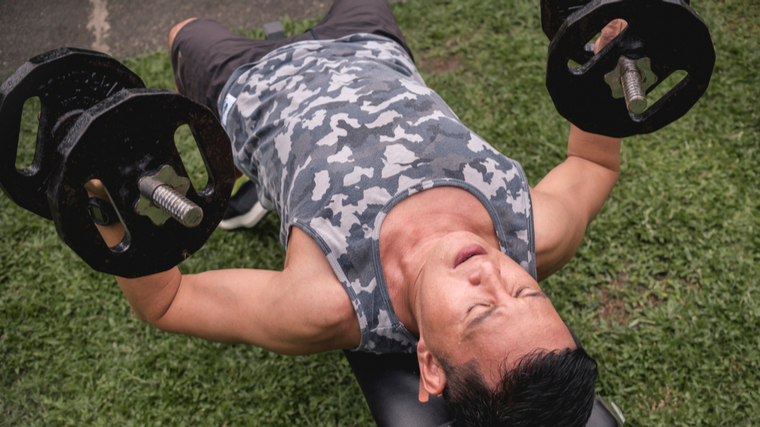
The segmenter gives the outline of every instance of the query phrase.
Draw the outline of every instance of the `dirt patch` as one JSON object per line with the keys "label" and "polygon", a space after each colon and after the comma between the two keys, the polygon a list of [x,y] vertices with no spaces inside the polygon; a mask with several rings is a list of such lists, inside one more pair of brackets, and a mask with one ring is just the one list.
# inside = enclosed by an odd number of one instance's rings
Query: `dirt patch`
{"label": "dirt patch", "polygon": [[610,298],[608,293],[604,292],[607,295],[603,295],[602,304],[602,309],[599,318],[618,323],[623,323],[627,321],[628,315],[625,310],[625,305],[623,301]]}
{"label": "dirt patch", "polygon": [[[601,303],[601,310],[596,320],[600,319],[616,323],[627,323],[632,312],[647,306],[653,307],[658,305],[663,302],[655,295],[647,291],[651,290],[643,284],[634,284],[628,279],[627,275],[624,271],[619,273],[617,278],[602,290]],[[621,290],[633,288],[634,287],[640,298],[635,303],[629,304],[628,310],[625,302],[621,298],[625,291]],[[657,277],[658,280],[663,279],[668,275],[661,277]]]}
{"label": "dirt patch", "polygon": [[656,395],[646,397],[642,394],[638,394],[635,396],[646,401],[645,403],[639,402],[637,406],[641,409],[653,412],[664,408],[668,409],[678,407],[681,403],[677,396],[671,390],[668,384],[664,390],[661,386]]}
{"label": "dirt patch", "polygon": [[417,66],[419,67],[420,71],[424,73],[437,75],[446,72],[455,71],[463,65],[463,61],[456,55],[440,56],[429,56],[422,54],[417,61]]}

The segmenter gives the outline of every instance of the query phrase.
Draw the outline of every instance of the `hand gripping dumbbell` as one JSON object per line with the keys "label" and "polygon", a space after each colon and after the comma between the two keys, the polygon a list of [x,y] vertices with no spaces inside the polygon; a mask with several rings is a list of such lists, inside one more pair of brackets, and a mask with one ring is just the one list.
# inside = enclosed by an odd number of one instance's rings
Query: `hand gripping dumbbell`
{"label": "hand gripping dumbbell", "polygon": [[[704,21],[684,0],[541,0],[542,26],[550,41],[547,65],[546,86],[559,113],[584,131],[616,137],[622,137],[653,132],[680,118],[690,110],[707,89],[715,62],[715,53],[709,31]],[[588,43],[605,25],[615,19],[624,19],[628,25],[616,38],[596,54]],[[648,109],[646,95],[672,74],[681,69],[688,75]]]}
{"label": "hand gripping dumbbell", "polygon": [[[125,277],[137,277],[164,271],[178,264],[203,246],[225,214],[234,181],[230,142],[221,125],[209,109],[176,93],[161,89],[129,89],[105,91],[103,96],[88,96],[89,103],[80,102],[74,117],[69,104],[51,103],[50,99],[62,98],[60,92],[81,93],[94,80],[88,79],[68,80],[65,85],[45,89],[45,96],[19,83],[26,81],[30,62],[51,81],[60,80],[61,67],[46,58],[63,56],[61,51],[74,52],[77,58],[71,67],[101,78],[107,69],[122,69],[122,65],[107,56],[94,52],[65,49],[38,56],[23,66],[0,87],[0,135],[18,135],[20,112],[25,99],[38,95],[42,105],[35,156],[31,166],[23,170],[16,169],[14,162],[18,145],[15,137],[0,142],[0,152],[5,163],[0,166],[0,186],[11,199],[21,206],[54,221],[59,235],[77,254],[95,270]],[[197,191],[190,184],[185,167],[174,143],[174,132],[185,123],[192,131],[207,170],[208,182],[204,188]],[[108,222],[104,214],[124,224],[125,236],[116,246],[108,247],[99,233],[95,223]],[[112,203],[102,202],[94,208],[99,214],[92,217],[93,205],[84,185],[94,179],[101,181]],[[99,56],[106,65],[98,72],[93,71],[87,60]],[[67,129],[48,132],[50,122],[65,123]]]}

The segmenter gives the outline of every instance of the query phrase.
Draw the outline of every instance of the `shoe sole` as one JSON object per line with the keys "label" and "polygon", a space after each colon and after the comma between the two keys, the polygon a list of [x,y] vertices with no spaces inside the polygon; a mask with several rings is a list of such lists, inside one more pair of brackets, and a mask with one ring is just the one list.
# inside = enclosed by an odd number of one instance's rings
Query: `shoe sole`
{"label": "shoe sole", "polygon": [[219,228],[226,230],[232,230],[240,228],[251,228],[258,224],[269,212],[258,202],[254,206],[248,213],[226,220],[220,221]]}

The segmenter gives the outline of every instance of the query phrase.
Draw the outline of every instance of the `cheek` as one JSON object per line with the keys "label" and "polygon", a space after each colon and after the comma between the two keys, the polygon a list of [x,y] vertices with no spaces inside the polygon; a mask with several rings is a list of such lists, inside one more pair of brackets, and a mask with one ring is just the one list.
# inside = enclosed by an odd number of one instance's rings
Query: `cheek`
{"label": "cheek", "polygon": [[436,329],[445,328],[452,323],[458,318],[457,314],[464,303],[463,295],[455,289],[449,288],[445,286],[438,286],[425,292],[421,307],[422,321],[430,328]]}
{"label": "cheek", "polygon": [[455,284],[449,281],[449,282],[440,284],[441,286],[437,287],[431,298],[440,311],[445,312],[450,315],[466,302],[466,294],[461,286],[455,286]]}

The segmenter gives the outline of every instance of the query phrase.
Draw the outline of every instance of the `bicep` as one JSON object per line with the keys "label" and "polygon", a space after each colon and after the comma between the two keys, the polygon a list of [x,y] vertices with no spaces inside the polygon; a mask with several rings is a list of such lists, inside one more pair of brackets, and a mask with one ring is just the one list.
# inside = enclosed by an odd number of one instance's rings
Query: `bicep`
{"label": "bicep", "polygon": [[[167,312],[153,324],[166,331],[196,336],[212,341],[230,343],[248,343],[283,354],[306,354],[332,349],[336,344],[328,329],[331,320],[331,305],[335,300],[335,285],[316,275],[308,282],[289,271],[238,269],[210,271],[194,275],[184,275],[174,299]],[[338,281],[338,290],[345,294]]]}

